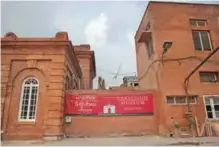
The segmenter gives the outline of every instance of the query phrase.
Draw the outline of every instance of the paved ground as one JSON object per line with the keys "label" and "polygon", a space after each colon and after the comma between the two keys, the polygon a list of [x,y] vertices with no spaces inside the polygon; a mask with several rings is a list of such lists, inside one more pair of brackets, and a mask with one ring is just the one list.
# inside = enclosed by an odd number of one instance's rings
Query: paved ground
{"label": "paved ground", "polygon": [[41,141],[16,141],[4,142],[3,141],[2,146],[7,146],[14,145],[19,146],[17,145],[24,146],[144,146],[151,145],[155,146],[166,145],[183,145],[210,146],[219,146],[219,137],[211,137],[181,138],[168,138],[157,136],[142,136],[140,137],[123,137],[99,138],[101,137],[95,138],[68,138],[58,141],[49,141],[45,142]]}

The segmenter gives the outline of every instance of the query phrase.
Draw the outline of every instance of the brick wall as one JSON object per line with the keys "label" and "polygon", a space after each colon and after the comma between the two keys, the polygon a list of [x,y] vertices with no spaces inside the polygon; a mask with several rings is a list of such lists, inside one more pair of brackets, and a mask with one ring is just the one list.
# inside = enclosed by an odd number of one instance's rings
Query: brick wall
{"label": "brick wall", "polygon": [[[157,62],[151,66],[146,75],[139,83],[141,89],[148,89],[152,88],[156,89],[161,93],[160,104],[162,106],[163,124],[167,126],[171,123],[171,117],[173,116],[185,125],[184,120],[184,114],[189,108],[185,105],[167,105],[166,95],[185,95],[183,84],[184,80],[188,75],[210,52],[208,51],[195,51],[192,35],[192,30],[210,30],[211,42],[214,50],[219,44],[219,29],[217,19],[219,15],[219,9],[218,5],[191,4],[167,2],[150,2],[148,6],[139,28],[136,34],[136,50],[138,74],[139,78],[143,75],[151,63],[156,60],[161,58],[163,50],[162,46],[165,40],[169,40],[173,42],[172,46],[164,55],[163,59],[167,59],[180,58],[192,56],[196,56],[196,58],[192,58],[179,62],[175,61],[160,63],[162,62]],[[199,95],[196,105],[192,105],[192,110],[194,111],[194,115],[198,117],[199,122],[203,123],[205,116],[206,116],[203,95],[213,94],[219,94],[219,84],[204,84],[200,82],[199,72],[198,71],[189,79],[189,94]],[[148,58],[147,49],[144,41],[140,42],[138,40],[140,36],[145,33],[144,32],[149,22],[151,27],[150,31],[152,39],[153,39],[153,45],[154,53],[151,58]],[[200,68],[199,71],[219,71],[219,53],[216,53],[211,59]],[[203,19],[207,21],[207,26],[196,28],[191,26],[188,19]]]}
{"label": "brick wall", "polygon": [[77,58],[79,62],[82,72],[83,88],[88,89],[92,89],[93,87],[93,79],[95,78],[96,74],[95,60],[94,51],[91,51],[90,49],[90,45],[82,44],[84,45],[80,45],[74,46],[74,49],[77,56]]}
{"label": "brick wall", "polygon": [[72,121],[70,124],[66,123],[65,123],[64,127],[65,133],[67,136],[100,136],[107,135],[105,136],[116,135],[131,135],[154,134],[158,134],[160,130],[161,132],[162,130],[162,121],[159,117],[160,109],[159,98],[160,94],[153,90],[150,90],[146,91],[131,89],[118,89],[114,90],[83,90],[69,91],[67,92],[71,92],[75,94],[99,94],[97,95],[106,94],[126,94],[131,93],[131,94],[135,93],[138,94],[142,92],[146,93],[144,92],[153,93],[154,97],[154,114],[152,115],[147,115],[125,116],[71,116]]}
{"label": "brick wall", "polygon": [[[70,70],[78,79],[80,76],[80,71],[78,71],[73,61],[74,59],[77,61],[76,57],[72,51],[71,55],[68,50],[72,49],[69,43],[67,33],[56,33],[56,37],[52,38],[19,38],[13,33],[7,33],[1,42],[2,46],[1,57],[2,82],[1,80],[2,88],[1,87],[2,95],[2,108],[3,112],[2,121],[2,130],[4,130],[4,139],[37,139],[41,138],[50,139],[57,139],[63,135],[63,111],[65,83],[66,70],[68,66]],[[22,121],[18,121],[18,116],[22,83],[28,76],[33,76],[39,80],[39,94],[37,102],[36,115],[36,120],[32,122]]]}
{"label": "brick wall", "polygon": [[157,134],[157,130],[156,121],[154,116],[117,116],[113,117],[109,116],[108,117],[82,116],[73,116],[72,119],[72,123],[70,124],[65,124],[64,129],[65,127],[65,132],[67,136],[96,136],[102,136],[107,135],[105,136],[116,135],[140,135],[145,134],[149,135],[150,134]]}

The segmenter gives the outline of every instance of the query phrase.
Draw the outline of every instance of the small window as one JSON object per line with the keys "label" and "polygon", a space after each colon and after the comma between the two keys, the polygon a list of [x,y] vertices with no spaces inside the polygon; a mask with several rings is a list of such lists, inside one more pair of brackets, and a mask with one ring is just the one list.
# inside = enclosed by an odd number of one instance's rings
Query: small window
{"label": "small window", "polygon": [[32,77],[25,79],[22,85],[22,88],[20,102],[19,116],[19,120],[24,121],[34,121],[36,116],[36,107],[38,96],[39,87],[39,83],[38,80],[33,77]]}
{"label": "small window", "polygon": [[201,51],[211,51],[212,47],[211,46],[210,36],[208,31],[192,31],[192,33],[194,44],[196,50]]}
{"label": "small window", "polygon": [[219,82],[219,72],[201,72],[199,73],[200,77],[200,81],[202,82],[211,83],[215,83]]}
{"label": "small window", "polygon": [[172,96],[167,96],[167,103],[170,104],[174,104],[174,97]]}
{"label": "small window", "polygon": [[184,96],[179,96],[175,97],[175,99],[176,103],[181,104],[186,103],[186,97]]}
{"label": "small window", "polygon": [[196,103],[197,96],[189,96],[187,99],[189,103],[194,104]]}
{"label": "small window", "polygon": [[204,20],[190,20],[190,25],[195,26],[207,26],[207,22]]}
{"label": "small window", "polygon": [[186,97],[188,96],[167,96],[167,103],[170,104],[187,104],[188,101],[190,104],[196,104],[197,95],[189,95],[191,96]]}
{"label": "small window", "polygon": [[154,52],[153,47],[153,43],[151,37],[146,43],[146,45],[149,59],[153,54]]}

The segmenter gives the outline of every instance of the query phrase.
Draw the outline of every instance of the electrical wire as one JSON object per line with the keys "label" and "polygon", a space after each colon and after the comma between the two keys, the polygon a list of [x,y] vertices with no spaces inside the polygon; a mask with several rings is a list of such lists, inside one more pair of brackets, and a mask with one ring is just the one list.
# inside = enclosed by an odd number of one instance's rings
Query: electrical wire
{"label": "electrical wire", "polygon": [[[208,61],[211,62],[216,62],[214,61],[209,60],[210,57],[218,51],[219,51],[219,47],[218,47],[204,59],[200,57],[195,56],[191,56],[179,58],[171,59],[163,59],[163,55],[162,55],[161,59],[155,60],[150,64],[141,77],[140,76],[138,80],[141,81],[147,74],[149,70],[153,65],[154,64],[157,62],[161,61],[163,65],[164,62],[175,61],[176,61],[180,64],[181,64],[180,61],[190,59],[196,59],[201,61],[201,62],[189,75],[185,78],[184,85],[183,85],[186,95],[188,95],[188,90],[189,80],[190,78],[198,68],[200,68],[204,63]],[[189,102],[188,103],[188,109],[191,110]],[[217,62],[216,64],[218,64]]]}
{"label": "electrical wire", "polygon": [[97,69],[106,73],[109,74],[120,76],[132,74],[135,74],[137,72],[132,72],[122,73],[118,73],[118,74],[104,69],[99,67],[97,67]]}
{"label": "electrical wire", "polygon": [[115,76],[114,75],[114,79],[118,77],[117,76],[119,73],[121,69],[122,65],[122,63],[121,63]]}
{"label": "electrical wire", "polygon": [[[202,61],[203,59],[203,58],[195,56],[188,56],[186,57],[179,58],[165,59],[161,59],[163,58],[155,60],[148,66],[148,67],[144,72],[138,79],[140,81],[146,76],[147,76],[148,73],[151,67],[157,62],[166,62],[175,61],[179,63],[180,66],[181,64],[180,60],[181,61],[189,59],[196,59]],[[117,74],[117,76],[121,76],[133,74],[136,74],[136,72],[122,73],[118,74],[113,72],[111,72],[102,68],[98,67],[97,66],[98,70],[99,70],[104,72],[108,74],[116,75]],[[209,60],[209,62],[213,62],[212,63],[216,61],[213,61]],[[217,63],[216,63],[214,64],[219,64]]]}
{"label": "electrical wire", "polygon": [[142,77],[141,75],[138,79],[140,82],[147,74],[149,70],[156,62],[160,62],[165,63],[163,62],[177,61],[180,65],[180,61],[194,58],[199,59],[201,59],[199,57],[195,56],[189,56],[187,57],[178,58],[168,59],[163,59],[163,57],[160,59],[154,60],[148,67],[142,75]]}
{"label": "electrical wire", "polygon": [[188,85],[190,77],[196,72],[194,71],[197,71],[203,64],[209,60],[209,58],[211,58],[218,50],[219,52],[219,47],[218,47],[212,52],[203,60],[202,61],[189,75],[185,78],[184,83],[184,89],[186,94],[188,94]]}

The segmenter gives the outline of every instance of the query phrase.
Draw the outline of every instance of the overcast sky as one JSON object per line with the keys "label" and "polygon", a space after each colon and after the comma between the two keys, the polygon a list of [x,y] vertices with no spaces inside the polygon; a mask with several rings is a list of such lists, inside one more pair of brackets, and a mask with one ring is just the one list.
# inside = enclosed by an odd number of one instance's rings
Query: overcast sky
{"label": "overcast sky", "polygon": [[[148,3],[147,1],[142,1],[138,2],[136,1],[106,2],[102,1],[90,2],[81,1],[83,2],[71,1],[66,2],[60,1],[48,2],[37,1],[39,2],[16,1],[18,2],[1,2],[2,6],[1,15],[1,37],[7,32],[15,32],[18,37],[52,37],[59,31],[67,31],[71,40],[74,45],[81,44],[90,44],[93,51],[95,51],[97,75],[105,78],[107,86],[113,86],[121,84],[124,75],[120,75],[115,78],[113,73],[116,73],[121,66],[120,74],[131,75],[136,75],[136,60],[134,44],[134,36],[142,17]],[[96,88],[97,78],[94,81],[94,88]]]}

